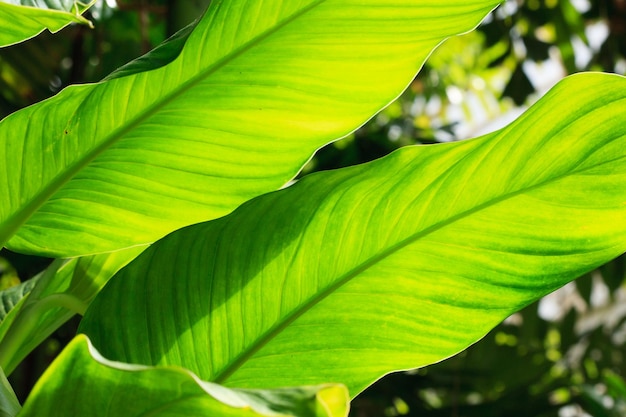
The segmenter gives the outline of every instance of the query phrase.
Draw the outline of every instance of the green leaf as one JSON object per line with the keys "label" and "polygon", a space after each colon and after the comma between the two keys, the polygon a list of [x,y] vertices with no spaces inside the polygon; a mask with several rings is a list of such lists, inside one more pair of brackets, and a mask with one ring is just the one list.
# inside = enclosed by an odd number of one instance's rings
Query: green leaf
{"label": "green leaf", "polygon": [[20,404],[9,382],[6,377],[2,368],[0,366],[0,417],[13,417],[17,415],[21,408]]}
{"label": "green leaf", "polygon": [[151,51],[140,57],[119,68],[107,76],[103,81],[119,78],[162,67],[173,61],[181,52],[188,38],[197,24],[197,21],[185,27],[163,42]]}
{"label": "green leaf", "polygon": [[3,321],[11,309],[15,307],[16,303],[17,305],[21,299],[27,295],[36,283],[36,279],[31,279],[14,286],[0,292],[0,323]]}
{"label": "green leaf", "polygon": [[619,375],[607,369],[603,371],[602,379],[607,386],[607,393],[613,397],[613,398],[623,400],[621,401],[626,401],[626,380]]}
{"label": "green leaf", "polygon": [[586,384],[581,386],[581,394],[582,404],[585,411],[591,413],[590,415],[597,417],[618,417],[618,414],[613,412],[612,408],[609,408],[604,400],[604,396],[598,392],[596,387]]}
{"label": "green leaf", "polygon": [[85,3],[78,1],[56,0],[44,0],[40,1],[26,0],[0,0],[0,24],[3,28],[0,32],[0,48],[24,41],[37,35],[46,29],[54,34],[71,23],[75,22],[92,26],[91,22],[81,15],[96,1]]}
{"label": "green leaf", "polygon": [[348,400],[346,388],[339,385],[326,385],[314,387],[304,387],[269,391],[233,390],[201,381],[189,371],[178,368],[154,368],[111,362],[101,357],[85,336],[77,336],[47,370],[38,382],[24,405],[20,417],[36,416],[41,417],[62,415],[67,417],[90,416],[96,417],[193,416],[255,417],[260,416],[327,417],[343,417],[347,416]]}
{"label": "green leaf", "polygon": [[625,251],[626,242],[626,77],[602,74],[582,74],[565,79],[510,127],[474,140],[439,145],[407,147],[369,164],[311,175],[284,190],[254,199],[225,218],[179,230],[158,242],[120,272],[106,286],[88,309],[81,326],[106,357],[133,363],[181,365],[208,380],[235,387],[271,387],[332,381],[346,384],[353,396],[386,372],[423,366],[445,359],[472,344],[509,314]]}
{"label": "green leaf", "polygon": [[25,357],[54,331],[76,314],[83,314],[85,309],[103,286],[113,275],[145,249],[144,245],[110,253],[66,260],[57,260],[41,274],[26,282],[14,291],[8,290],[0,294],[4,301],[5,295],[14,305],[0,323],[0,367],[10,374]]}
{"label": "green leaf", "polygon": [[66,257],[98,253],[150,242],[183,226],[223,216],[251,197],[285,186],[317,148],[352,131],[397,96],[408,84],[432,49],[445,38],[473,28],[499,1],[492,0],[455,1],[433,8],[430,1],[402,0],[388,4],[380,1],[310,0],[279,2],[272,0],[216,0],[186,40],[182,52],[166,66],[95,84],[67,88],[53,98],[16,113],[0,122],[0,183],[6,192],[0,204],[0,241],[16,251]]}

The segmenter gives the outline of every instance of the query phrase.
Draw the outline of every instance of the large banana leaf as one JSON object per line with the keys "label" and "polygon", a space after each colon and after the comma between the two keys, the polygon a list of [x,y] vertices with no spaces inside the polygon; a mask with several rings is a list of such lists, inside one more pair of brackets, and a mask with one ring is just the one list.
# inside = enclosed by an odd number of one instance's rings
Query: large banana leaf
{"label": "large banana leaf", "polygon": [[254,199],[225,218],[185,228],[156,243],[114,277],[90,305],[81,327],[106,357],[132,363],[181,365],[209,380],[236,387],[277,387],[333,381],[346,384],[353,396],[378,377],[390,371],[423,366],[441,360],[467,347],[508,315],[580,275],[622,253],[626,248],[626,77],[602,74],[584,74],[564,80],[511,126],[480,138],[458,143],[404,148],[370,164],[310,175],[287,189]]}
{"label": "large banana leaf", "polygon": [[46,29],[53,33],[58,31],[73,22],[91,25],[91,22],[81,15],[96,1],[85,2],[70,0],[0,0],[0,35],[0,47],[8,46],[25,40],[35,36]]}
{"label": "large banana leaf", "polygon": [[398,95],[416,73],[431,50],[446,37],[471,29],[497,4],[496,0],[453,1],[433,7],[431,2],[419,0],[393,1],[305,0],[278,2],[274,0],[215,0],[187,39],[181,53],[170,63],[155,70],[109,79],[98,84],[69,87],[53,98],[16,113],[0,122],[0,183],[5,191],[0,202],[0,242],[17,251],[67,257],[109,251],[153,241],[182,226],[222,216],[253,196],[279,188],[291,179],[317,148],[352,131]]}
{"label": "large banana leaf", "polygon": [[145,245],[115,252],[65,260],[57,260],[41,274],[27,281],[22,285],[0,293],[0,300],[6,301],[11,307],[0,319],[0,366],[9,375],[25,357],[54,331],[77,313],[82,314],[88,305],[108,280],[113,275],[145,249]]}
{"label": "large banana leaf", "polygon": [[75,417],[89,416],[94,417],[194,416],[235,417],[343,417],[347,416],[348,398],[345,388],[339,385],[328,385],[267,391],[231,390],[214,384],[202,382],[188,371],[178,368],[151,368],[111,362],[101,357],[84,336],[78,336],[68,346],[40,379],[26,402],[19,416],[54,417],[58,416]]}

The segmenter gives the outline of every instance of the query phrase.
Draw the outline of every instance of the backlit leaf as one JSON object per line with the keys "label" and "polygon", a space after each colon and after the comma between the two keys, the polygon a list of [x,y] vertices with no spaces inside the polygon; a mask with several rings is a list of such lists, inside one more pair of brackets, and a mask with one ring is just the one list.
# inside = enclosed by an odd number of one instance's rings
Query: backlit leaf
{"label": "backlit leaf", "polygon": [[[17,112],[0,122],[0,184],[6,192],[0,203],[0,240],[16,251],[62,257],[86,255],[149,243],[182,226],[223,216],[251,197],[283,187],[320,146],[348,134],[400,94],[414,76],[431,50],[447,37],[471,29],[499,2],[494,0],[451,1],[434,7],[426,0],[373,1],[327,0],[215,0],[185,42],[182,52],[170,63],[155,70],[109,79],[97,84],[69,87],[51,99]],[[169,60],[181,44],[170,43],[164,54]]]}
{"label": "backlit leaf", "polygon": [[271,387],[332,381],[346,384],[353,396],[379,377],[391,371],[424,366],[445,359],[472,344],[508,315],[582,274],[624,252],[626,243],[626,77],[602,74],[582,74],[565,79],[518,120],[503,130],[470,141],[404,148],[372,163],[308,176],[289,188],[251,200],[227,217],[180,230],[159,241],[116,275],[96,298],[80,326],[107,357],[134,363],[181,365],[208,380],[235,387]]}

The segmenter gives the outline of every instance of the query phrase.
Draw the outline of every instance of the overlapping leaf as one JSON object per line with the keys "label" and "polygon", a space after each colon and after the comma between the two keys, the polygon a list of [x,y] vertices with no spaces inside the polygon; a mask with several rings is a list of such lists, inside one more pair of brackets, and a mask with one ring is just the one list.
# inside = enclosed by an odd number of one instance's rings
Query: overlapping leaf
{"label": "overlapping leaf", "polygon": [[31,279],[26,281],[7,289],[0,292],[0,324],[7,315],[11,309],[13,309],[26,294],[28,294],[35,284],[37,279]]}
{"label": "overlapping leaf", "polygon": [[225,218],[186,228],[159,241],[114,277],[93,302],[81,326],[106,357],[133,363],[181,365],[192,370],[205,379],[236,387],[275,387],[331,381],[345,383],[353,396],[378,377],[390,371],[423,366],[441,360],[465,348],[514,311],[626,250],[626,78],[603,74],[584,74],[565,79],[515,123],[500,131],[466,142],[404,148],[374,163],[308,176],[290,188],[254,199]]}
{"label": "overlapping leaf", "polygon": [[45,271],[19,286],[0,293],[0,300],[7,303],[7,308],[0,320],[0,367],[10,374],[29,353],[65,322],[78,313],[82,314],[88,305],[108,280],[119,270],[143,251],[146,247],[135,247],[115,252],[65,260],[57,260]]}
{"label": "overlapping leaf", "polygon": [[402,92],[432,49],[446,37],[471,29],[499,2],[492,0],[452,1],[433,8],[431,2],[411,0],[389,2],[336,0],[216,0],[185,42],[184,48],[174,61],[158,69],[107,80],[98,84],[67,88],[54,98],[14,114],[0,122],[0,186],[6,191],[0,204],[0,241],[17,251],[61,257],[98,253],[150,242],[181,226],[223,216],[251,197],[282,187],[319,147],[352,131]]}
{"label": "overlapping leaf", "polygon": [[53,33],[58,31],[73,22],[90,25],[92,23],[81,15],[96,1],[87,2],[68,0],[0,0],[0,35],[0,47],[8,46],[28,39],[37,35],[46,29]]}
{"label": "overlapping leaf", "polygon": [[84,336],[77,336],[49,368],[36,385],[19,416],[55,417],[61,415],[69,417],[90,416],[96,417],[185,416],[272,417],[346,417],[348,398],[345,388],[339,385],[329,385],[265,391],[231,390],[214,384],[202,382],[188,371],[178,368],[152,368],[112,362],[101,357]]}
{"label": "overlapping leaf", "polygon": [[21,408],[21,407],[17,398],[1,367],[0,370],[0,417],[15,417]]}

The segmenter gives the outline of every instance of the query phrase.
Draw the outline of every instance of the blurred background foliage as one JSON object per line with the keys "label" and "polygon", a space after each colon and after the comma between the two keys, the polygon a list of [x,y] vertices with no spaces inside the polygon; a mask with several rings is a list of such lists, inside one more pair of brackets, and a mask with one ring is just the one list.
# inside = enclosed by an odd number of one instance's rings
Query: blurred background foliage
{"label": "blurred background foliage", "polygon": [[[383,378],[354,400],[352,417],[439,416],[503,416],[615,417],[626,415],[626,262],[624,255],[507,319],[480,341],[452,359],[415,371],[396,373]],[[398,99],[349,137],[320,149],[301,174],[365,162],[382,156],[404,145],[460,140],[498,129],[519,115],[562,77],[582,70],[626,73],[626,0],[508,0],[485,20],[476,31],[448,40],[434,52],[423,69]],[[53,36],[46,32],[27,42],[0,50],[0,118],[52,95],[71,83],[97,82],[113,70],[146,52],[199,16],[210,0],[100,0],[86,15],[95,22],[95,29],[74,25]],[[36,379],[74,334],[78,318],[60,329],[25,361],[9,378],[23,401]],[[0,291],[28,279],[44,269],[51,260],[15,254],[3,249],[0,255]]]}

